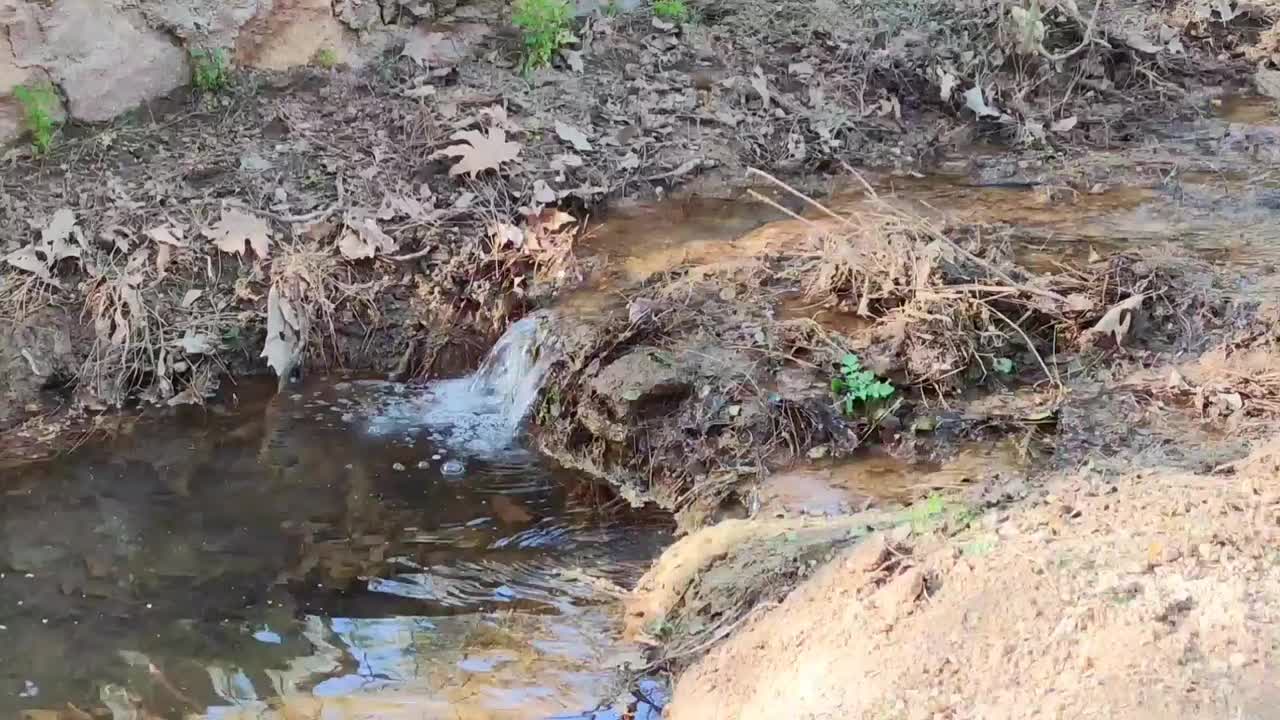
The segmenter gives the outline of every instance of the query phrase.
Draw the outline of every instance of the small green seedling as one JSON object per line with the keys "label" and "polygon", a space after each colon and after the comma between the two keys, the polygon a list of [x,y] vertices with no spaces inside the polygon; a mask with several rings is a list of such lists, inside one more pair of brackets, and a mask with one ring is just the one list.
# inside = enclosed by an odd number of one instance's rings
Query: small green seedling
{"label": "small green seedling", "polygon": [[332,48],[325,47],[317,50],[313,58],[313,64],[318,67],[327,70],[334,68],[338,63],[338,56],[336,51]]}
{"label": "small green seedling", "polygon": [[690,15],[689,9],[684,0],[654,0],[652,7],[654,16],[665,21],[675,23],[682,23],[688,20]]}
{"label": "small green seedling", "polygon": [[223,91],[230,86],[231,76],[228,57],[225,50],[219,48],[208,50],[191,50],[190,55],[192,71],[192,84],[200,91],[204,93],[215,93]]}
{"label": "small green seedling", "polygon": [[1010,358],[999,357],[992,360],[992,366],[995,372],[1004,375],[1011,375],[1014,370],[1014,363]]}
{"label": "small green seedling", "polygon": [[31,134],[33,148],[37,154],[42,155],[48,152],[52,145],[54,133],[59,123],[55,116],[59,105],[57,93],[50,84],[29,86],[19,86],[13,89],[13,93],[22,109],[25,126]]}
{"label": "small green seedling", "polygon": [[521,30],[524,47],[524,56],[521,70],[526,73],[549,65],[559,49],[574,40],[569,28],[573,10],[567,0],[516,0],[513,9],[512,23]]}
{"label": "small green seedling", "polygon": [[855,354],[846,354],[841,360],[841,364],[837,374],[832,380],[832,389],[844,414],[853,415],[856,406],[870,404],[889,398],[895,393],[895,389],[890,382],[879,380],[873,372],[862,368],[860,360]]}

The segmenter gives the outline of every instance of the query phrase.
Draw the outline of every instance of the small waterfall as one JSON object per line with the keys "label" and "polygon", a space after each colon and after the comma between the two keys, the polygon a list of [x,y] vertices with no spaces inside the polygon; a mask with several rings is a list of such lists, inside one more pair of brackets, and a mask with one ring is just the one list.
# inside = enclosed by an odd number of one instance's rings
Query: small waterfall
{"label": "small waterfall", "polygon": [[431,429],[433,440],[472,456],[496,456],[519,452],[515,442],[522,424],[532,409],[548,373],[560,352],[550,333],[552,314],[541,310],[518,321],[503,334],[474,373],[467,377],[431,382],[423,395],[410,399],[401,398],[382,407],[370,424],[370,430],[378,434],[389,434],[417,427]]}
{"label": "small waterfall", "polygon": [[470,376],[469,390],[473,393],[498,399],[508,423],[514,430],[525,418],[536,399],[556,355],[547,337],[550,314],[544,311],[529,315],[511,326],[499,339],[476,372]]}

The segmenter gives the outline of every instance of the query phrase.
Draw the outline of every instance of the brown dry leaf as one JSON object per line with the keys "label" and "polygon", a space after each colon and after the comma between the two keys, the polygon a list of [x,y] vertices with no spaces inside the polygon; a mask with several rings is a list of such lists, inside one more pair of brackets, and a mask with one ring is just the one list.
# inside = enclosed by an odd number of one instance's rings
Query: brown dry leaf
{"label": "brown dry leaf", "polygon": [[446,148],[438,154],[460,159],[450,170],[450,176],[468,173],[473,178],[479,173],[488,170],[498,170],[502,163],[516,160],[521,150],[520,143],[506,141],[506,132],[500,127],[489,128],[487,136],[478,131],[473,130],[456,133],[452,138],[463,142]]}
{"label": "brown dry leaf", "polygon": [[215,246],[221,251],[241,255],[246,251],[246,243],[260,259],[269,257],[270,229],[267,223],[259,217],[233,207],[223,206],[220,220],[203,231],[204,236],[214,241]]}
{"label": "brown dry leaf", "polygon": [[585,68],[583,58],[584,53],[581,51],[563,49],[559,51],[572,70],[577,73],[583,73]]}
{"label": "brown dry leaf", "polygon": [[429,31],[422,27],[416,28],[410,32],[401,55],[409,57],[422,66],[430,68],[451,67],[467,57],[471,50],[489,31],[489,26],[475,23],[460,23],[451,26],[447,32]]}
{"label": "brown dry leaf", "polygon": [[163,278],[167,273],[167,267],[171,259],[171,246],[162,243],[158,248],[155,262],[158,276]]}
{"label": "brown dry leaf", "polygon": [[184,237],[184,231],[181,227],[165,226],[160,226],[147,231],[147,236],[158,243],[175,247],[187,247]]}
{"label": "brown dry leaf", "polygon": [[767,110],[770,106],[772,98],[764,72],[760,66],[755,66],[752,77],[750,80],[751,87],[755,89],[762,99],[764,108]]}
{"label": "brown dry leaf", "polygon": [[533,191],[533,198],[535,202],[544,205],[549,205],[557,202],[558,196],[556,192],[546,181],[540,179],[534,182]]}
{"label": "brown dry leaf", "polygon": [[555,130],[560,139],[572,145],[574,149],[583,152],[591,151],[593,148],[584,132],[577,128],[561,121],[557,121],[555,125]]}
{"label": "brown dry leaf", "polygon": [[1106,344],[1123,345],[1133,325],[1133,317],[1141,308],[1145,295],[1138,294],[1112,306],[1095,325],[1083,333],[1082,340],[1087,345],[1102,341]]}
{"label": "brown dry leaf", "polygon": [[34,246],[26,246],[11,253],[4,258],[7,263],[22,270],[29,272],[46,281],[52,281],[49,264],[38,255]]}
{"label": "brown dry leaf", "polygon": [[188,289],[181,300],[181,307],[188,308],[197,300],[202,296],[204,291],[199,289]]}
{"label": "brown dry leaf", "polygon": [[279,379],[278,387],[282,389],[293,371],[300,361],[302,341],[296,314],[275,283],[273,283],[268,293],[267,320],[267,336],[260,357],[267,358],[267,363],[276,373]]}
{"label": "brown dry leaf", "polygon": [[1280,70],[1260,69],[1256,71],[1254,79],[1255,86],[1259,93],[1280,101]]}
{"label": "brown dry leaf", "polygon": [[61,208],[55,212],[49,223],[41,232],[41,247],[48,255],[48,262],[50,266],[67,257],[81,258],[81,247],[73,246],[67,242],[68,238],[74,235],[79,245],[83,247],[83,241],[76,226],[76,220],[73,211],[68,208]]}
{"label": "brown dry leaf", "polygon": [[357,219],[349,216],[345,220],[346,226],[339,241],[339,250],[345,258],[352,260],[372,258],[380,254],[394,253],[398,248],[398,243],[383,232],[374,219],[370,218]]}

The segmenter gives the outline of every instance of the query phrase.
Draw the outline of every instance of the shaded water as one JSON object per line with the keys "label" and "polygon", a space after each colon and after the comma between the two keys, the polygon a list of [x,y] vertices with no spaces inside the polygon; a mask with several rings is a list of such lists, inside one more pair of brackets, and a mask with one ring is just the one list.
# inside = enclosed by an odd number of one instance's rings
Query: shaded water
{"label": "shaded water", "polygon": [[[332,717],[618,717],[591,710],[617,697],[612,668],[636,652],[615,640],[615,608],[572,573],[629,584],[666,542],[666,530],[652,523],[604,521],[590,500],[575,496],[576,481],[513,445],[453,443],[452,430],[396,415],[397,404],[417,402],[417,390],[387,383],[316,381],[271,400],[267,387],[245,386],[204,410],[184,409],[150,413],[125,426],[116,437],[93,440],[71,454],[10,472],[0,493],[0,718],[36,710],[76,708],[118,717],[209,715],[223,717],[319,716]],[[462,462],[462,473],[441,472],[449,460]]]}

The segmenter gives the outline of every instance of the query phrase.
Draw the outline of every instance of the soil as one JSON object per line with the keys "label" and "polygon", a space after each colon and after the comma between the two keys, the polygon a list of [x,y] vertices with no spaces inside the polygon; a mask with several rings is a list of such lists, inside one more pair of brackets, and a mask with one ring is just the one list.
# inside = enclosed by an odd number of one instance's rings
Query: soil
{"label": "soil", "polygon": [[[1280,599],[1269,549],[1276,527],[1273,427],[1280,411],[1277,149],[1275,6],[1201,2],[997,3],[821,3],[693,2],[696,22],[666,23],[643,9],[585,9],[552,67],[520,73],[520,42],[504,8],[474,9],[446,24],[417,27],[360,68],[237,69],[228,89],[178,89],[108,123],[64,126],[48,155],[15,145],[0,169],[0,317],[0,449],[9,463],[64,449],[73,430],[108,426],[115,409],[138,403],[197,404],[235,377],[275,372],[283,389],[296,375],[331,369],[414,380],[465,373],[514,319],[550,308],[556,361],[530,420],[531,441],[551,458],[605,482],[623,499],[672,511],[686,536],[633,593],[629,628],[677,680],[671,717],[1077,717],[1251,716],[1275,701],[1263,679],[1275,657],[1268,603]],[[236,47],[273,68],[313,56],[306,32],[255,21]],[[894,388],[880,401],[838,396],[862,370]]]}

